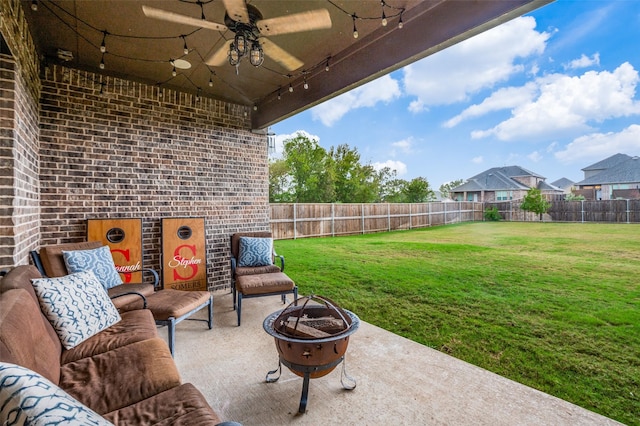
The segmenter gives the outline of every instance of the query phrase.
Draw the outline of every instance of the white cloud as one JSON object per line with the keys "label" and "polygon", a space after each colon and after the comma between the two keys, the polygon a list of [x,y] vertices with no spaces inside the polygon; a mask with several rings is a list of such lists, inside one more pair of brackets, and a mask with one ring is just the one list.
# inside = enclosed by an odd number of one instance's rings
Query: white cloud
{"label": "white cloud", "polygon": [[351,110],[359,108],[372,107],[381,102],[387,103],[399,97],[401,93],[398,81],[394,79],[388,74],[375,80],[332,99],[325,102],[311,109],[312,119],[321,121],[325,126],[330,127],[339,120]]}
{"label": "white cloud", "polygon": [[573,142],[569,143],[564,150],[556,152],[553,156],[564,164],[571,164],[576,163],[586,166],[594,162],[599,161],[617,153],[624,153],[630,155],[636,155],[640,154],[640,125],[635,124],[630,126],[618,133],[611,132],[607,133],[594,133],[576,138]]}
{"label": "white cloud", "polygon": [[535,27],[536,23],[534,17],[520,17],[457,44],[404,68],[404,84],[406,93],[414,96],[418,99],[410,105],[410,110],[414,112],[429,105],[444,105],[466,100],[470,94],[476,93],[482,89],[493,87],[496,83],[504,81],[514,74],[525,70],[522,65],[516,64],[516,60],[544,51],[546,42],[551,34],[536,32]]}
{"label": "white cloud", "polygon": [[477,130],[472,132],[472,138],[481,138],[494,135],[499,139],[507,141],[525,138],[534,140],[546,137],[574,134],[579,131],[588,131],[591,127],[591,123],[599,123],[607,119],[640,114],[640,102],[634,100],[636,87],[639,81],[638,73],[630,64],[625,62],[612,72],[606,71],[599,72],[591,71],[575,77],[559,74],[550,75],[535,80],[539,93],[536,99],[520,104],[512,109],[512,117],[487,130]]}
{"label": "white cloud", "polygon": [[475,164],[481,164],[485,161],[484,160],[482,156],[477,156],[472,159],[471,162]]}
{"label": "white cloud", "polygon": [[537,151],[535,151],[527,155],[527,158],[532,161],[534,162],[538,162],[542,160],[543,158],[542,154],[541,154]]}
{"label": "white cloud", "polygon": [[564,66],[565,69],[574,69],[585,68],[596,65],[600,65],[600,57],[599,53],[595,53],[592,57],[588,57],[583,53],[580,58],[573,60]]}
{"label": "white cloud", "polygon": [[459,114],[444,123],[444,127],[450,128],[455,126],[464,120],[471,118],[478,117],[494,111],[513,108],[523,104],[532,100],[537,92],[537,86],[532,83],[521,87],[508,87],[497,90],[490,96],[483,100],[480,104],[472,105]]}
{"label": "white cloud", "polygon": [[406,175],[407,171],[407,165],[400,161],[388,160],[384,162],[375,162],[370,165],[377,171],[387,167],[392,170],[395,170],[398,176]]}
{"label": "white cloud", "polygon": [[269,154],[269,158],[274,159],[280,158],[282,157],[284,142],[285,140],[294,138],[300,135],[304,136],[311,140],[315,140],[319,142],[320,138],[317,136],[311,134],[304,130],[298,130],[290,134],[281,134],[275,135],[275,151]]}
{"label": "white cloud", "polygon": [[414,143],[414,139],[411,135],[409,138],[395,142],[391,144],[393,148],[391,155],[394,156],[396,155],[396,149],[400,151],[405,154],[411,154]]}

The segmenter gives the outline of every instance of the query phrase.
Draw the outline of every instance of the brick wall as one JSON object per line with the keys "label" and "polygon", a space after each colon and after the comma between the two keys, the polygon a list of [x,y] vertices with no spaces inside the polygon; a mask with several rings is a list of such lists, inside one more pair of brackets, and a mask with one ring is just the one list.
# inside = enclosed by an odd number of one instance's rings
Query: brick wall
{"label": "brick wall", "polygon": [[39,120],[38,103],[40,90],[39,69],[38,62],[34,47],[19,0],[0,0],[0,60],[0,269],[18,264],[26,264],[28,260],[28,251],[37,248],[39,233],[38,135]]}
{"label": "brick wall", "polygon": [[85,220],[89,218],[143,218],[143,241],[145,266],[160,268],[161,217],[205,217],[209,286],[213,288],[229,285],[229,237],[236,231],[269,230],[267,136],[250,132],[250,108],[162,89],[157,87],[52,65],[42,78],[40,151],[41,217],[41,245],[84,240],[86,233]]}

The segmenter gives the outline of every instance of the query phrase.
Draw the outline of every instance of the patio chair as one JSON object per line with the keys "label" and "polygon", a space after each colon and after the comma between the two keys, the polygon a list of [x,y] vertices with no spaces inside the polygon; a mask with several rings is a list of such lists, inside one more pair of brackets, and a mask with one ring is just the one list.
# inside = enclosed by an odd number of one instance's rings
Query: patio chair
{"label": "patio chair", "polygon": [[[213,328],[213,301],[211,293],[207,291],[186,291],[171,289],[161,289],[159,285],[159,274],[154,270],[144,268],[144,272],[150,273],[153,278],[153,283],[118,284],[106,290],[119,311],[128,311],[138,309],[150,309],[158,326],[168,326],[168,345],[172,355],[174,355],[175,341],[175,325],[185,319],[197,320],[207,322],[209,330]],[[68,274],[63,252],[68,252],[97,249],[104,246],[102,242],[92,241],[88,242],[61,244],[42,247],[39,253],[35,251],[30,252],[31,258],[34,264],[43,276],[52,277],[60,277]],[[193,314],[206,307],[208,308],[208,318],[204,320],[191,318]]]}
{"label": "patio chair", "polygon": [[[294,282],[284,272],[285,261],[283,256],[277,255],[273,249],[273,241],[271,232],[249,232],[245,233],[236,233],[231,236],[231,284],[234,307],[237,311],[237,325],[241,325],[242,298],[247,298],[280,295],[283,303],[286,303],[286,294],[293,294],[294,302],[298,299],[298,289]],[[280,259],[280,267],[275,264],[275,259]]]}

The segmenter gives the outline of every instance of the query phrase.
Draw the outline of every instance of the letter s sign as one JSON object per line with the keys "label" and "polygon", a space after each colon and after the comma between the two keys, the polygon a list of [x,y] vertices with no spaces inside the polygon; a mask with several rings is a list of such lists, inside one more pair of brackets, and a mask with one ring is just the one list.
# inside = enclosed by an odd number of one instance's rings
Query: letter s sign
{"label": "letter s sign", "polygon": [[[192,279],[197,274],[198,268],[198,264],[190,264],[186,266],[191,267],[192,273],[188,276],[183,276],[178,273],[178,269],[174,268],[173,272],[173,276],[174,280],[179,281],[184,281]],[[181,245],[176,248],[174,252],[174,258],[179,259],[184,259],[185,257],[180,254],[182,249],[187,249],[191,251],[191,256],[196,256],[196,245]]]}
{"label": "letter s sign", "polygon": [[[125,263],[130,261],[130,250],[128,249],[124,250],[120,249],[112,249],[111,251],[112,255],[114,253],[118,253],[122,254],[126,261]],[[131,282],[132,278],[132,274],[129,272],[125,272],[127,273],[123,273],[124,277],[124,282],[127,283]]]}

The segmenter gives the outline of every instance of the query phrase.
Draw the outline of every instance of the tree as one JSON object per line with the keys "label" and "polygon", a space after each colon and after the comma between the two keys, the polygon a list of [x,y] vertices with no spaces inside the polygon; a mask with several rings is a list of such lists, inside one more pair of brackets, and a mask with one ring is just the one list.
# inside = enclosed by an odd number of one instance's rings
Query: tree
{"label": "tree", "polygon": [[331,147],[329,154],[331,161],[331,169],[333,173],[334,185],[335,202],[356,202],[360,203],[375,202],[377,198],[378,181],[376,172],[371,165],[362,165],[360,162],[360,156],[356,148],[351,149],[345,143],[335,148]]}
{"label": "tree", "polygon": [[411,180],[405,187],[403,192],[405,196],[404,202],[411,203],[418,203],[423,202],[434,201],[436,197],[434,191],[430,188],[429,183],[426,179],[422,177],[418,177]]}
{"label": "tree", "polygon": [[330,168],[326,167],[330,164],[328,153],[317,142],[299,133],[296,137],[284,141],[284,150],[283,155],[291,180],[290,192],[292,201],[300,203],[319,203],[332,202],[334,197],[334,184]]}
{"label": "tree", "polygon": [[539,214],[539,217],[542,222],[542,215],[547,212],[552,205],[548,202],[539,189],[531,188],[526,194],[520,207],[522,210],[531,212]]}
{"label": "tree", "polygon": [[451,198],[451,190],[456,187],[461,185],[466,181],[462,179],[458,179],[453,181],[442,184],[439,188],[439,190],[443,199],[447,198]]}
{"label": "tree", "polygon": [[284,203],[293,201],[290,191],[291,181],[287,165],[284,159],[278,159],[269,161],[269,203]]}

